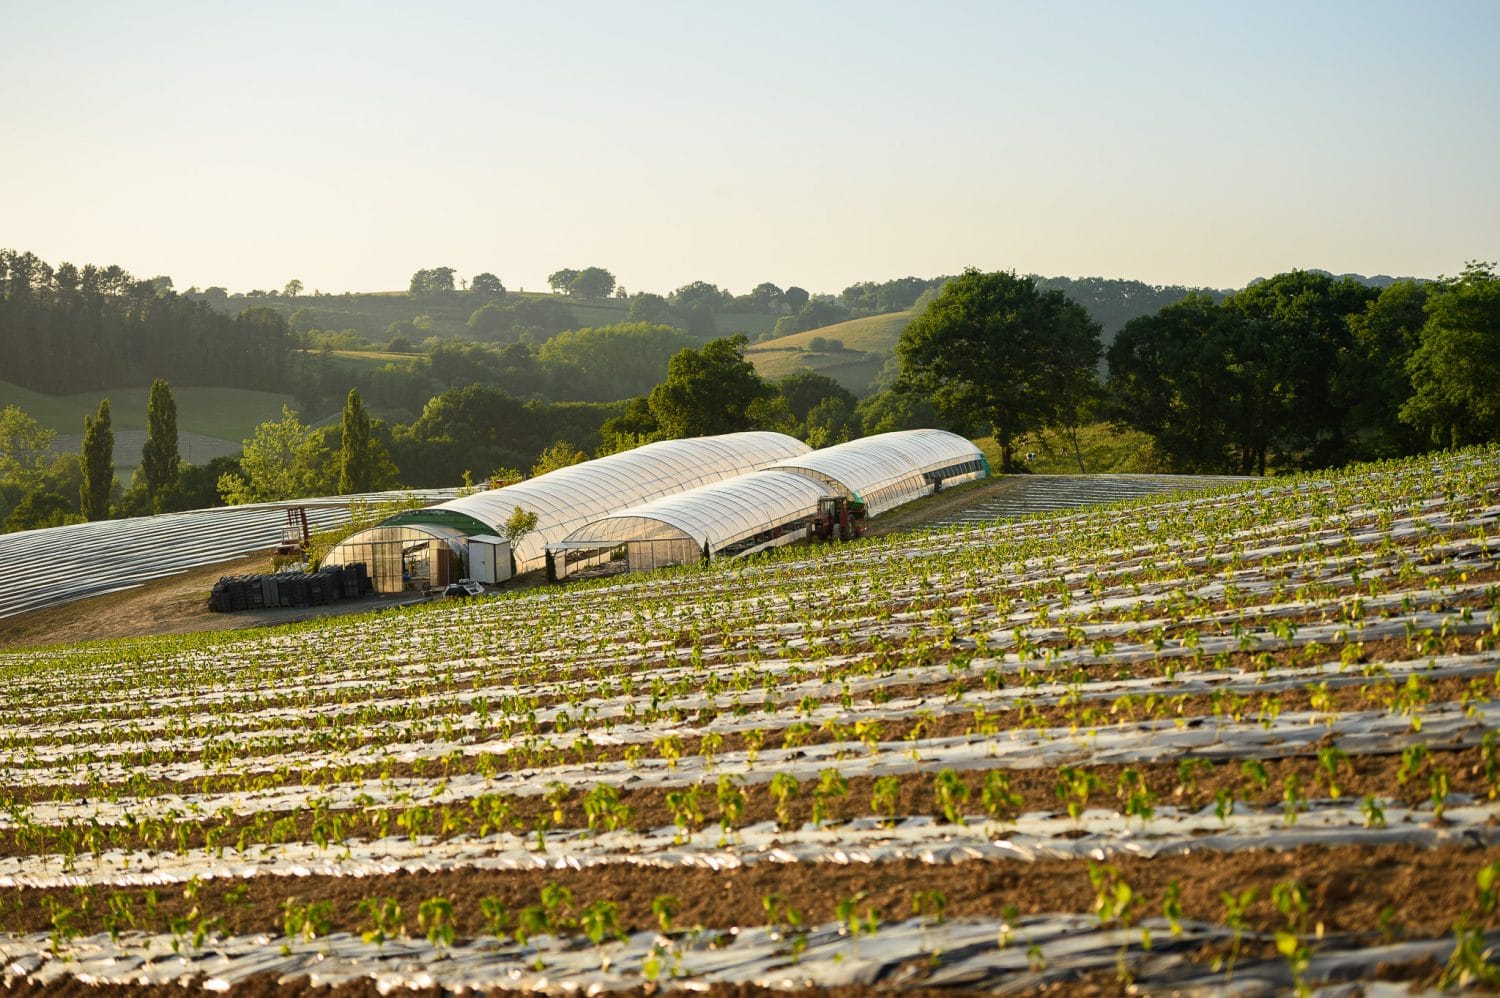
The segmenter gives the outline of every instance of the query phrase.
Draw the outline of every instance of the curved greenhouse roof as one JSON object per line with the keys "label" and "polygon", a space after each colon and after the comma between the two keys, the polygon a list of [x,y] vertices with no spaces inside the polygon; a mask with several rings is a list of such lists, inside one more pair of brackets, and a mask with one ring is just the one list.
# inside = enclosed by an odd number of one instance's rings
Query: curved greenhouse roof
{"label": "curved greenhouse roof", "polygon": [[867,515],[872,516],[933,491],[934,487],[950,481],[984,477],[989,471],[983,454],[969,439],[939,429],[917,429],[877,434],[777,461],[768,467],[814,478],[838,489],[842,493],[865,504]]}
{"label": "curved greenhouse roof", "polygon": [[753,471],[780,460],[808,452],[807,445],[787,435],[768,431],[750,431],[716,436],[656,442],[634,449],[560,469],[524,482],[456,499],[424,511],[429,517],[450,515],[484,525],[497,534],[517,506],[538,515],[537,528],[517,542],[514,552],[517,572],[543,566],[546,546],[558,542],[580,526],[614,512],[665,496]]}
{"label": "curved greenhouse roof", "polygon": [[839,492],[813,479],[778,471],[761,471],[677,493],[615,513],[582,526],[556,546],[578,548],[604,547],[628,543],[681,542],[694,558],[703,551],[711,554],[791,523],[816,516],[820,499],[837,497]]}

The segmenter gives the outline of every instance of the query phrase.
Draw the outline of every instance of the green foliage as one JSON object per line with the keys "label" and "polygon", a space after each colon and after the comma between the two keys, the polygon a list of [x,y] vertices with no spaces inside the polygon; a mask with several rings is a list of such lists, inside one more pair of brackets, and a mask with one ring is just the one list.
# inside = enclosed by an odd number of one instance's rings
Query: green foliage
{"label": "green foliage", "polygon": [[1427,303],[1428,320],[1421,329],[1419,343],[1406,365],[1414,393],[1401,408],[1400,419],[1426,435],[1436,445],[1451,447],[1494,441],[1500,434],[1500,278],[1495,275],[1492,263],[1470,263],[1459,278],[1444,282]]}
{"label": "green foliage", "polygon": [[775,383],[776,388],[785,400],[792,415],[797,421],[805,423],[813,409],[823,401],[833,398],[851,411],[857,401],[854,395],[835,379],[803,366]]}
{"label": "green foliage", "polygon": [[474,275],[469,284],[470,291],[476,295],[492,300],[499,300],[505,298],[506,290],[499,278],[488,272],[482,272]]}
{"label": "green foliage", "polygon": [[409,294],[413,297],[425,296],[453,292],[455,288],[455,270],[451,266],[417,270],[412,276],[409,287]]}
{"label": "green foliage", "polygon": [[85,417],[82,466],[83,478],[80,493],[80,506],[83,516],[89,520],[102,520],[108,517],[111,491],[114,483],[113,456],[114,435],[111,426],[109,400],[102,399],[95,418]]}
{"label": "green foliage", "polygon": [[140,472],[154,511],[162,511],[161,495],[172,483],[177,475],[180,461],[177,424],[176,404],[169,385],[164,379],[159,378],[152,382],[147,410],[147,440],[143,448]]}
{"label": "green foliage", "polygon": [[1022,434],[1074,418],[1074,399],[1092,383],[1099,354],[1099,329],[1084,309],[1057,291],[1041,293],[1032,279],[1018,277],[1012,272],[984,273],[971,269],[947,284],[922,315],[905,328],[896,349],[903,383],[912,389],[930,394],[940,414],[971,426],[988,424],[999,447],[1002,471],[1013,470],[1015,443]]}
{"label": "green foliage", "polygon": [[692,345],[692,339],[668,325],[634,321],[605,326],[562,332],[543,343],[537,352],[537,360],[560,387],[566,383],[567,397],[584,400],[605,401],[644,394],[665,378],[672,356]]}
{"label": "green foliage", "polygon": [[742,355],[748,340],[742,335],[710,341],[700,349],[685,348],[671,358],[665,380],[650,391],[647,404],[660,438],[669,439],[727,433],[766,426],[768,405],[775,396],[774,390],[763,381]]}
{"label": "green foliage", "polygon": [[262,423],[253,436],[245,441],[241,462],[242,474],[225,474],[217,485],[224,502],[232,505],[295,498],[312,494],[324,494],[327,490],[317,488],[321,476],[326,477],[331,464],[331,454],[321,436],[312,435],[289,407],[283,406],[281,421]]}
{"label": "green foliage", "polygon": [[587,299],[598,299],[607,298],[615,288],[616,279],[609,271],[599,267],[589,267],[582,270],[564,269],[555,272],[548,277],[548,284],[556,291],[563,292],[571,296]]}
{"label": "green foliage", "polygon": [[501,528],[502,535],[511,542],[512,548],[525,536],[537,528],[538,514],[524,509],[518,505],[514,509]]}
{"label": "green foliage", "polygon": [[383,443],[374,434],[374,426],[364,407],[357,389],[350,389],[343,411],[338,456],[338,494],[350,494],[372,492],[392,487],[396,483],[397,471]]}
{"label": "green foliage", "polygon": [[[182,384],[219,384],[250,388],[277,388],[284,380],[293,340],[284,318],[276,314],[233,317],[216,311],[204,302],[171,291],[169,280],[138,280],[117,266],[51,266],[30,253],[0,249],[0,338],[0,371],[9,382],[49,393],[88,391],[96,402],[100,390],[119,385],[143,385],[154,376]],[[25,329],[28,335],[9,335]]]}

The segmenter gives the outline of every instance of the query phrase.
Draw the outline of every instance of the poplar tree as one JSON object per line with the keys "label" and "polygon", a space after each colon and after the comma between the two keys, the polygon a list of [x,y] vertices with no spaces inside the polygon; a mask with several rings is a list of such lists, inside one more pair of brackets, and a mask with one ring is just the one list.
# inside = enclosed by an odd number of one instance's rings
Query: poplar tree
{"label": "poplar tree", "polygon": [[84,423],[82,472],[83,478],[80,493],[81,514],[90,521],[108,519],[109,502],[113,481],[113,457],[114,435],[112,431],[109,400],[104,398],[100,403],[95,417],[85,416]]}
{"label": "poplar tree", "polygon": [[369,416],[356,389],[351,388],[347,396],[342,418],[342,429],[339,459],[339,476],[338,489],[340,494],[371,492],[375,475],[374,460],[371,443],[371,426]]}
{"label": "poplar tree", "polygon": [[154,512],[161,512],[165,491],[176,479],[180,460],[175,402],[168,384],[164,379],[157,378],[151,385],[147,411],[148,436],[142,452],[141,474]]}

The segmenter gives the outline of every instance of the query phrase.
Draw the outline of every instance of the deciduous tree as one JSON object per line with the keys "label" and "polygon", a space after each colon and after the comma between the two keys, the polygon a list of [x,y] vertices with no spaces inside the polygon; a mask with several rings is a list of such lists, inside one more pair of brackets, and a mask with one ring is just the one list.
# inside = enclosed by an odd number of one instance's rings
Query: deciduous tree
{"label": "deciduous tree", "polygon": [[750,429],[756,425],[755,403],[768,401],[776,393],[759,376],[742,354],[748,342],[742,334],[710,341],[699,349],[685,348],[669,361],[666,380],[652,389],[647,402],[661,437],[668,439],[718,434]]}
{"label": "deciduous tree", "polygon": [[989,427],[1001,451],[1002,472],[1013,470],[1016,438],[1029,431],[1058,423],[1076,382],[1093,378],[1100,352],[1099,327],[1082,307],[1059,292],[1038,292],[1033,279],[1010,272],[983,273],[971,268],[944,288],[923,313],[906,326],[897,345],[903,380],[915,389],[930,394],[940,412],[972,429]]}
{"label": "deciduous tree", "polygon": [[1448,280],[1433,294],[1417,348],[1406,365],[1415,392],[1401,410],[1401,419],[1428,435],[1439,446],[1451,447],[1500,440],[1500,282],[1491,263],[1471,262],[1459,278]]}

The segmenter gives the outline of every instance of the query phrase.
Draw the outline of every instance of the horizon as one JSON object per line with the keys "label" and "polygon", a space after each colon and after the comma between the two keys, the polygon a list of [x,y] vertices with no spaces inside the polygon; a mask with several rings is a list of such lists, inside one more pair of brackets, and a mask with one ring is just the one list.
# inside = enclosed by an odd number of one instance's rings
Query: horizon
{"label": "horizon", "polygon": [[1225,289],[1292,269],[1429,278],[1459,273],[1467,261],[1500,259],[1500,203],[1489,180],[1500,146],[1487,103],[1500,77],[1489,51],[1500,30],[1500,8],[1474,0],[1430,9],[1403,3],[1267,4],[1248,12],[1163,2],[1123,10],[1097,1],[1054,8],[954,3],[918,11],[897,5],[772,4],[744,24],[734,11],[579,6],[565,12],[451,3],[415,16],[393,4],[299,8],[280,2],[250,12],[173,3],[75,13],[9,3],[1,49],[21,88],[0,112],[12,149],[0,171],[0,243],[57,262],[117,264],[139,277],[170,276],[177,287],[278,290],[293,278],[325,294],[404,290],[413,271],[438,266],[496,274],[510,291],[544,292],[551,271],[604,266],[628,289],[662,293],[699,279],[742,293],[763,281],[832,294],[854,282],[958,273],[963,267]]}

